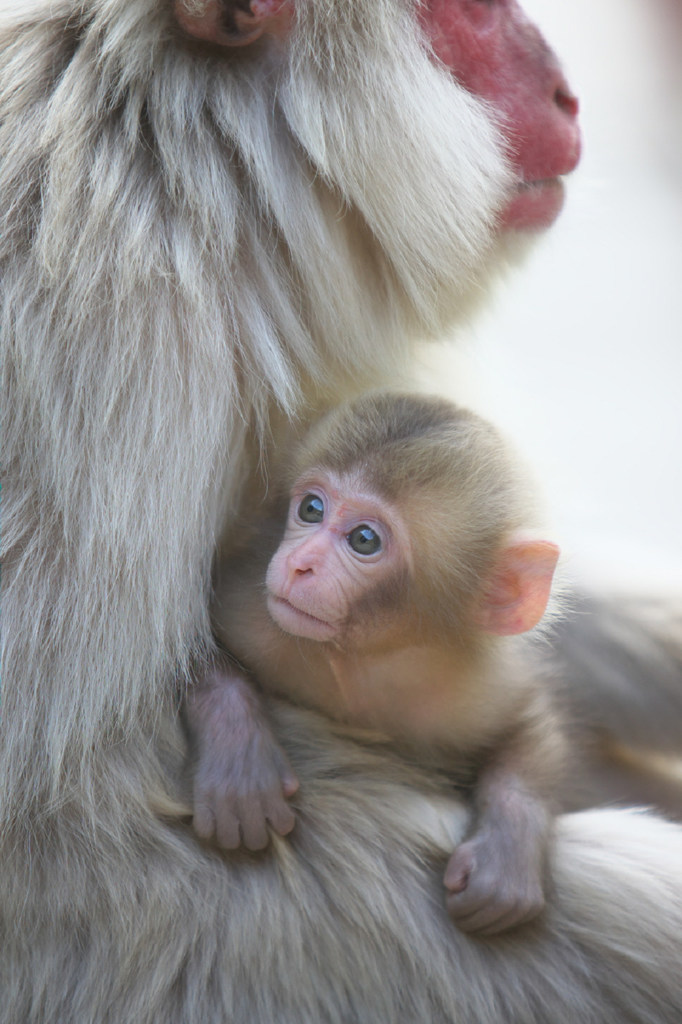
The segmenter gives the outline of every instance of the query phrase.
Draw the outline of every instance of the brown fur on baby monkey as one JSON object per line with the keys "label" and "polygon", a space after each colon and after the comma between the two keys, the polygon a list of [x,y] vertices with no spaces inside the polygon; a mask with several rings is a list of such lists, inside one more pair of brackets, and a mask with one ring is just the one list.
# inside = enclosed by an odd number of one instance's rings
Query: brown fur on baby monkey
{"label": "brown fur on baby monkey", "polygon": [[[451,856],[445,876],[448,911],[462,930],[495,933],[532,919],[543,907],[545,849],[552,819],[551,796],[561,765],[563,743],[548,697],[534,679],[516,635],[534,628],[544,612],[559,551],[554,544],[520,533],[528,519],[528,500],[513,463],[493,428],[473,414],[436,398],[377,392],[332,413],[313,429],[296,455],[288,482],[289,510],[284,533],[269,521],[256,528],[242,550],[222,568],[217,581],[215,623],[219,637],[266,691],[279,694],[352,725],[378,731],[453,768],[475,773],[473,831]],[[229,848],[244,843],[255,849],[267,843],[266,819],[282,835],[294,826],[286,798],[296,790],[296,778],[272,735],[241,670],[217,665],[188,698],[187,716],[197,751],[195,828]]]}

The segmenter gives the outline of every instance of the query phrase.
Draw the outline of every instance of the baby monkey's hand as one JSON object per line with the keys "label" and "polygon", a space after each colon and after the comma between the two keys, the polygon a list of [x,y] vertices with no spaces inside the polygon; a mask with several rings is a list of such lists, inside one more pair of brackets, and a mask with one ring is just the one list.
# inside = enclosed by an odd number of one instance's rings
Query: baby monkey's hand
{"label": "baby monkey's hand", "polygon": [[545,891],[547,836],[542,815],[538,815],[539,824],[534,827],[530,816],[523,831],[502,817],[494,826],[488,823],[455,849],[446,868],[444,883],[447,890],[446,907],[455,924],[463,931],[485,935],[493,935],[521,925],[533,919],[544,909]]}
{"label": "baby monkey's hand", "polygon": [[243,844],[248,850],[257,851],[267,846],[269,839],[268,826],[283,837],[292,831],[296,816],[287,801],[298,789],[298,781],[286,755],[276,740],[262,710],[256,693],[236,668],[227,662],[214,666],[204,674],[187,696],[185,714],[194,751],[195,769],[193,790],[194,808],[193,826],[202,839],[214,839],[224,849],[236,849]]}

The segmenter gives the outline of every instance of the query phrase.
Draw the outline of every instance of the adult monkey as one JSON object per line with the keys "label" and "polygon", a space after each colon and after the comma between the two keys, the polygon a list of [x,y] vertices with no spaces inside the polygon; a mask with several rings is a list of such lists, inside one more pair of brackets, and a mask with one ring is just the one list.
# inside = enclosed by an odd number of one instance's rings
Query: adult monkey
{"label": "adult monkey", "polygon": [[[676,876],[682,840],[677,828],[615,814],[562,820],[553,862],[556,894],[546,918],[523,944],[477,945],[461,937],[439,911],[439,878],[451,839],[441,837],[447,782],[422,776],[385,750],[358,745],[313,717],[279,708],[278,722],[303,787],[297,833],[262,863],[203,850],[177,815],[185,758],[170,679],[210,648],[206,603],[215,534],[234,513],[276,418],[292,421],[340,393],[385,379],[406,358],[412,334],[438,333],[455,312],[490,252],[496,221],[533,224],[550,219],[555,185],[520,192],[502,214],[513,183],[490,112],[433,60],[412,3],[395,0],[296,0],[291,18],[264,0],[256,6],[185,3],[184,19],[168,0],[45,0],[11,20],[0,39],[1,256],[5,447],[2,776],[1,1021],[41,1022],[374,1021],[673,1021],[681,1005],[674,951],[682,919]],[[452,43],[470,25],[469,41],[501,40],[489,62],[490,80],[514,92],[513,55],[518,46],[551,89],[543,95],[573,153],[529,176],[542,181],[569,167],[577,152],[573,113],[555,102],[559,71],[513,3],[425,5],[424,22]],[[242,33],[239,50],[191,26],[221,10],[228,15],[221,31]],[[543,150],[514,122],[509,132],[540,158]]]}

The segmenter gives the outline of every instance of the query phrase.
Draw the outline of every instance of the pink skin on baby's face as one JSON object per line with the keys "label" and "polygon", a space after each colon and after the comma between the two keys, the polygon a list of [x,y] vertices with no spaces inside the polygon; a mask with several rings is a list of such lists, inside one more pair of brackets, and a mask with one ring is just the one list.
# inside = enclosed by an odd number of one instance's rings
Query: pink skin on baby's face
{"label": "pink skin on baby's face", "polygon": [[352,626],[353,612],[363,596],[406,567],[409,561],[409,543],[400,515],[377,497],[331,474],[302,477],[293,488],[285,535],[269,566],[266,578],[268,610],[273,619],[285,632],[312,640],[323,641],[339,640]]}

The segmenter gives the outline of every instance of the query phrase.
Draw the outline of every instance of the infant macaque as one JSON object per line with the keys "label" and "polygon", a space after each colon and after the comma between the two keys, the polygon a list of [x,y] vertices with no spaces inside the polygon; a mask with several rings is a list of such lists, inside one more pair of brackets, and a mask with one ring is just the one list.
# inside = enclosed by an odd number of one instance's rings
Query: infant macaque
{"label": "infant macaque", "polygon": [[562,766],[563,742],[556,714],[528,662],[529,642],[512,636],[533,629],[545,611],[558,554],[556,545],[520,531],[529,522],[528,498],[503,443],[488,423],[442,399],[376,392],[331,413],[312,430],[297,452],[290,477],[287,524],[273,516],[251,524],[242,549],[219,569],[214,614],[216,633],[234,658],[214,665],[187,697],[186,714],[196,759],[194,824],[198,834],[228,848],[262,848],[268,841],[267,823],[282,836],[294,827],[294,814],[286,799],[297,790],[297,779],[268,726],[249,676],[261,687],[344,722],[383,733],[403,747],[472,780],[473,822],[471,834],[452,854],[444,877],[448,912],[461,929],[490,935],[532,919],[543,908],[546,848],[552,822],[552,795]]}

